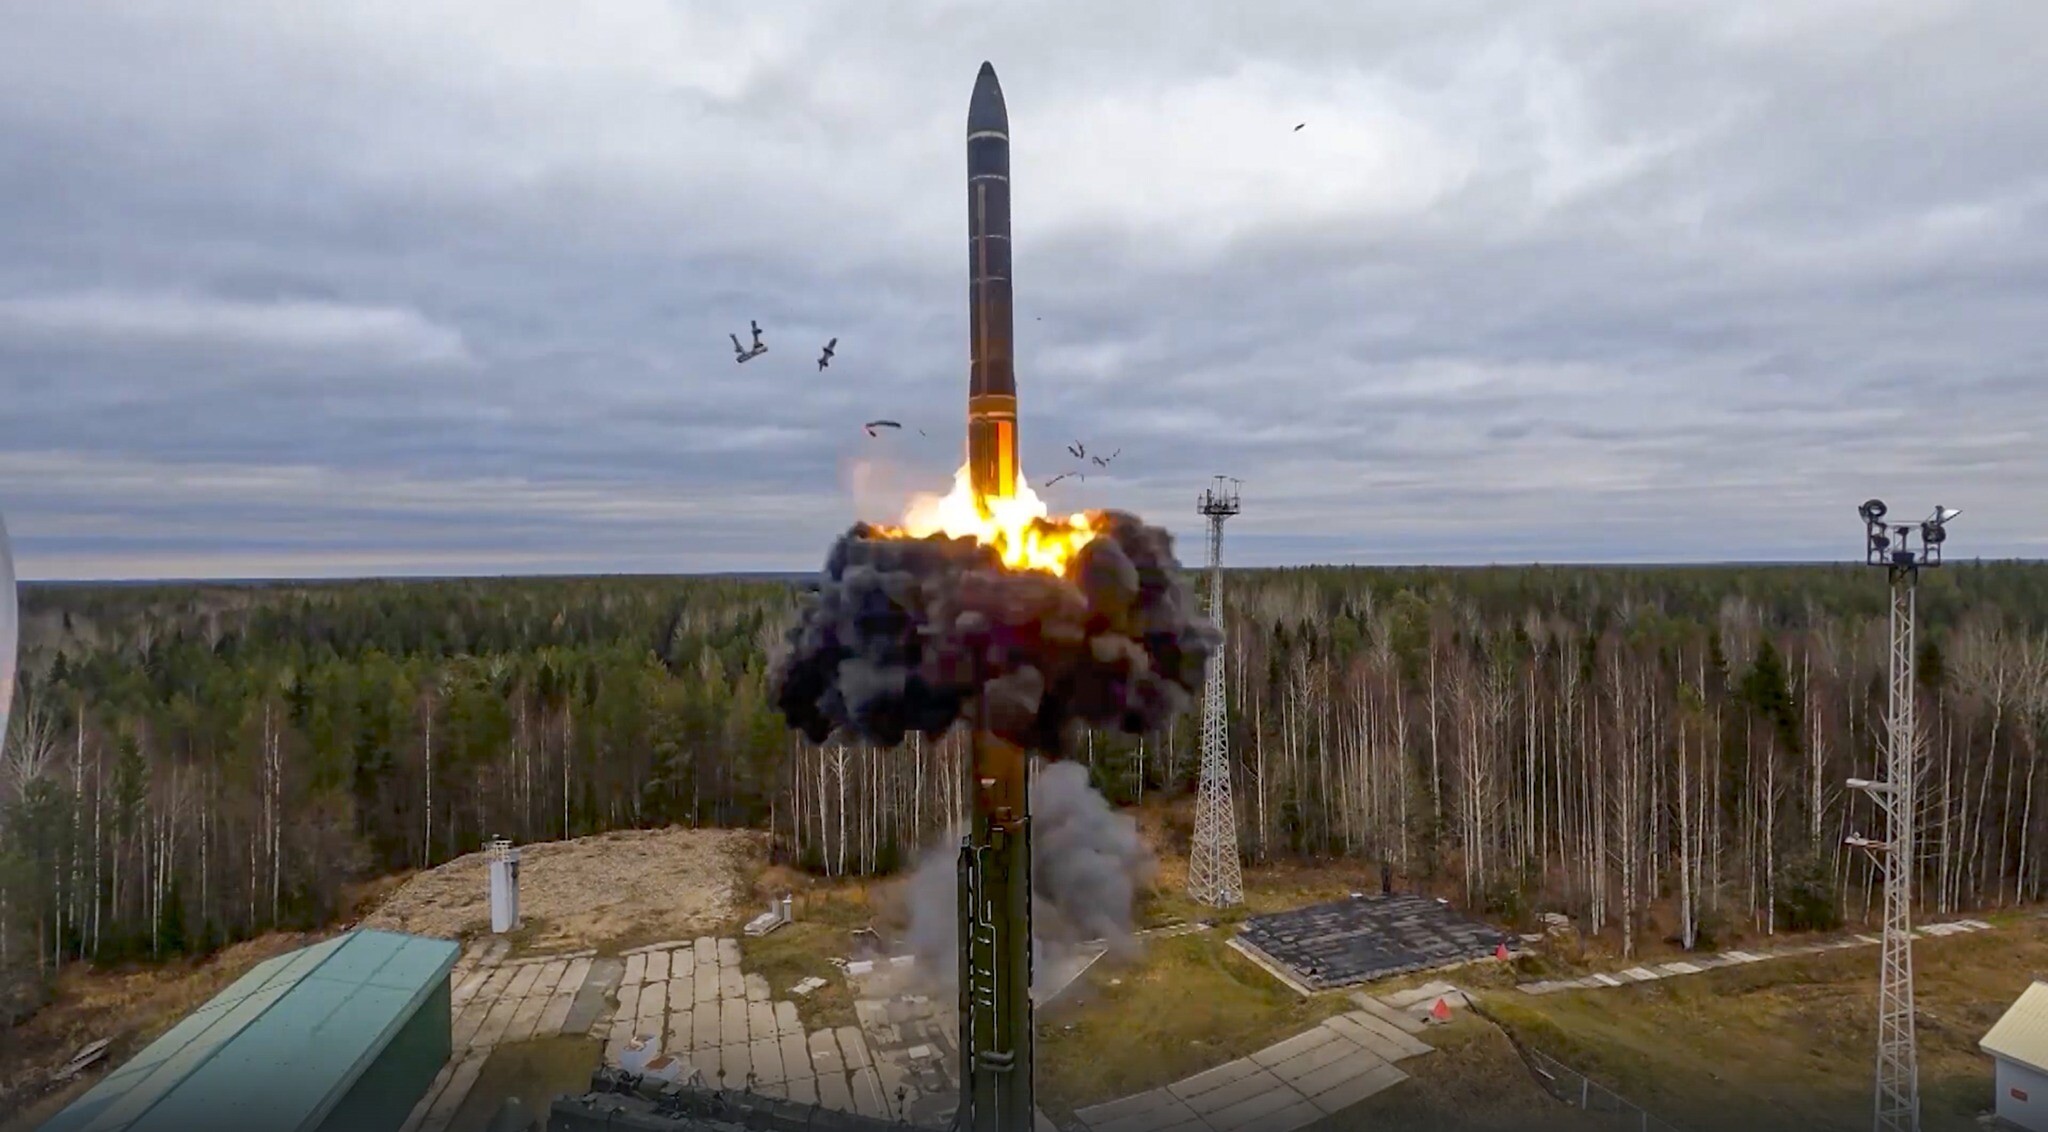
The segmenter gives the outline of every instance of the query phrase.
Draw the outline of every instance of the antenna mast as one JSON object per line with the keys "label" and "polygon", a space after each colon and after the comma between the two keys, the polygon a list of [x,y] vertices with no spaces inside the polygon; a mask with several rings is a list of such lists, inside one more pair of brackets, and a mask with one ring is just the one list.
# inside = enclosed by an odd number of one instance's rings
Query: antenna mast
{"label": "antenna mast", "polygon": [[[1946,523],[1960,512],[1938,506],[1927,521],[1886,525],[1886,504],[1873,498],[1858,509],[1866,525],[1866,564],[1887,569],[1891,598],[1886,764],[1883,781],[1850,779],[1847,784],[1868,794],[1884,813],[1885,841],[1852,835],[1845,843],[1870,853],[1884,873],[1884,926],[1882,935],[1873,1129],[1877,1132],[1920,1132],[1911,940],[1911,888],[1914,865],[1915,777],[1919,738],[1915,719],[1916,597],[1919,569],[1939,567]],[[1919,550],[1911,547],[1917,532]]]}
{"label": "antenna mast", "polygon": [[[1189,867],[1188,893],[1193,900],[1212,907],[1225,908],[1242,904],[1243,889],[1229,767],[1225,668],[1227,655],[1221,644],[1207,666],[1203,704],[1200,777],[1195,827]],[[1198,501],[1198,510],[1208,521],[1209,573],[1208,610],[1212,623],[1221,634],[1225,626],[1222,592],[1221,555],[1224,520],[1239,513],[1240,503],[1236,481],[1217,475]]]}

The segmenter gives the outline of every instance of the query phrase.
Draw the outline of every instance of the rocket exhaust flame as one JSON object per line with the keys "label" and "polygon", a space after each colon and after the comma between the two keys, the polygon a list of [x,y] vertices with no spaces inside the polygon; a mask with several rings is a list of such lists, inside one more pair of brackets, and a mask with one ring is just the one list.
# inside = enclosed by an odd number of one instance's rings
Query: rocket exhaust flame
{"label": "rocket exhaust flame", "polygon": [[1023,481],[1018,480],[1014,493],[997,496],[979,495],[973,485],[971,467],[963,466],[956,474],[953,490],[945,496],[920,496],[912,501],[902,527],[871,526],[870,538],[924,538],[936,535],[958,539],[970,539],[994,549],[1005,568],[1064,575],[1075,554],[1095,537],[1100,514],[1077,513],[1061,518],[1048,517],[1048,510]]}

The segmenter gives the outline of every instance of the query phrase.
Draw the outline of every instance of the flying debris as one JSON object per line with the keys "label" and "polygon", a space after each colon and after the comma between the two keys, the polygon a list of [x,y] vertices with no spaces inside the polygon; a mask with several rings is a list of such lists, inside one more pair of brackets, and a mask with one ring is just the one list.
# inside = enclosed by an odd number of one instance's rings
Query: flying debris
{"label": "flying debris", "polygon": [[752,348],[743,347],[736,334],[729,335],[733,343],[736,355],[736,362],[741,364],[766,352],[768,348],[761,340],[762,332],[757,321],[750,320],[750,328],[752,336]]}
{"label": "flying debris", "polygon": [[1068,472],[1053,477],[1045,482],[1043,486],[1050,487],[1067,478],[1078,478],[1085,482],[1085,474]]}
{"label": "flying debris", "polygon": [[862,426],[870,437],[875,437],[879,435],[877,429],[882,428],[901,429],[901,424],[895,420],[880,419],[867,422]]}
{"label": "flying debris", "polygon": [[1294,132],[1298,132],[1305,127],[1305,122],[1299,124],[1294,128]]}
{"label": "flying debris", "polygon": [[1074,445],[1069,445],[1067,449],[1074,458],[1079,459],[1086,457],[1085,447],[1081,442],[1077,441]]}
{"label": "flying debris", "polygon": [[1091,457],[1095,465],[1102,467],[1107,467],[1120,453],[1120,448],[1111,453],[1108,457],[1097,456]]}
{"label": "flying debris", "polygon": [[834,355],[837,340],[835,336],[826,344],[818,361],[818,368],[820,372],[826,369],[830,360]]}

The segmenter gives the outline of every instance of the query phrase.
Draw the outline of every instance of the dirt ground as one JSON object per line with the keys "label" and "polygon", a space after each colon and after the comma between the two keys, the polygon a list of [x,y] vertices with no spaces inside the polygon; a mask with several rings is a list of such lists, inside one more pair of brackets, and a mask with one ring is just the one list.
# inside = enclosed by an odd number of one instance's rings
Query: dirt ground
{"label": "dirt ground", "polygon": [[[522,925],[516,940],[524,950],[547,951],[588,946],[604,949],[690,936],[725,924],[744,911],[752,874],[764,852],[763,834],[737,831],[673,828],[660,830],[615,832],[572,840],[520,846],[519,896]],[[453,939],[489,932],[486,856],[480,851],[412,876],[361,922],[361,926]]]}

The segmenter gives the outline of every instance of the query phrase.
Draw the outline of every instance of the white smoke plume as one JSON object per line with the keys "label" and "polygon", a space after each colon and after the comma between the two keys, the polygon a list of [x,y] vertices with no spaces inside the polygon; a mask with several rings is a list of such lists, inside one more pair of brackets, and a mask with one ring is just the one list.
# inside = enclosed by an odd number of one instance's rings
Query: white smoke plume
{"label": "white smoke plume", "polygon": [[[1140,890],[1151,882],[1156,862],[1132,818],[1115,810],[1090,784],[1087,768],[1079,763],[1035,761],[1030,787],[1034,970],[1043,977],[1084,945],[1100,940],[1116,953],[1131,946],[1135,900]],[[956,830],[924,857],[908,881],[909,943],[920,976],[947,986],[957,982],[958,860],[961,832]]]}

